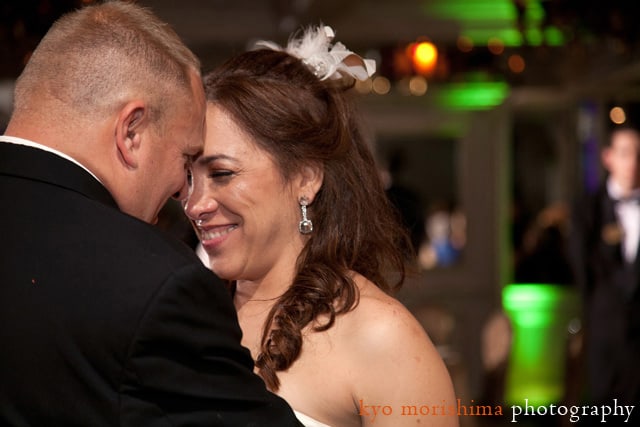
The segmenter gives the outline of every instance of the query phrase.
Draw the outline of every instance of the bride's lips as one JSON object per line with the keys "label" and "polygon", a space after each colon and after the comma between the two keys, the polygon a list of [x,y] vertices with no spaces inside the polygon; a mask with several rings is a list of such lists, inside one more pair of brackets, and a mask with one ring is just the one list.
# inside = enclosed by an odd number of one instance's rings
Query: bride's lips
{"label": "bride's lips", "polygon": [[225,240],[231,232],[239,226],[236,224],[227,224],[229,225],[210,226],[206,226],[199,228],[199,234],[202,244],[205,249],[211,249],[217,246]]}

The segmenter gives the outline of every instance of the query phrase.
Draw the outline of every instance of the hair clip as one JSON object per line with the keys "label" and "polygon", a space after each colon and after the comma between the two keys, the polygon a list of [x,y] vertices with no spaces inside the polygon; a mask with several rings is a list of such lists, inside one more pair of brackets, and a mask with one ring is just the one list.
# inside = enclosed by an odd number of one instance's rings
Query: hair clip
{"label": "hair clip", "polygon": [[290,39],[285,49],[271,41],[258,41],[255,46],[286,52],[295,57],[299,58],[320,80],[333,79],[338,79],[348,76],[364,81],[375,73],[376,67],[375,61],[371,59],[365,59],[346,48],[342,43],[338,42],[331,44],[335,36],[333,29],[328,26],[308,27],[300,37]]}

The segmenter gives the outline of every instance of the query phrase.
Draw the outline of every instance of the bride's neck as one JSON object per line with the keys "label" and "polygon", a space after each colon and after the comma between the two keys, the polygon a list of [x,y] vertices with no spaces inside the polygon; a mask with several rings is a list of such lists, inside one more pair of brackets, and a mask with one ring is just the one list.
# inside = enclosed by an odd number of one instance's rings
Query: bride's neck
{"label": "bride's neck", "polygon": [[242,279],[236,280],[236,286],[234,300],[237,309],[247,304],[254,306],[260,305],[262,306],[267,305],[271,306],[286,292],[293,282],[296,273],[295,268],[295,260],[292,256],[290,260],[283,256],[278,262],[262,274],[258,274],[250,280]]}
{"label": "bride's neck", "polygon": [[259,282],[253,281],[237,281],[234,296],[234,304],[238,310],[246,304],[266,306],[271,306],[285,293],[289,286],[290,281],[272,281],[264,280]]}

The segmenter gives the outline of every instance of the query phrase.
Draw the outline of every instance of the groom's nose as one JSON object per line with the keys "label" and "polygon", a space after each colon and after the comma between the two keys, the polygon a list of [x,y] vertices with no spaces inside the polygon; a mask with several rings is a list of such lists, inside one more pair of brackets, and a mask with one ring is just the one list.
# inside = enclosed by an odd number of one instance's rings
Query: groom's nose
{"label": "groom's nose", "polygon": [[172,195],[173,198],[181,202],[184,202],[187,198],[189,194],[189,186],[187,174],[185,173],[184,179],[182,183],[182,185],[178,191]]}

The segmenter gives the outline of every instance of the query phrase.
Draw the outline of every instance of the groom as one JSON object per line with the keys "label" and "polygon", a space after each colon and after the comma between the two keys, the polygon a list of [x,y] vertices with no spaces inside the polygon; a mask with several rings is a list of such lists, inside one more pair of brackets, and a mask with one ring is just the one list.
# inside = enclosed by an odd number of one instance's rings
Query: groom
{"label": "groom", "polygon": [[59,19],[45,36],[16,83],[14,112],[4,136],[0,137],[0,237],[0,425],[107,426],[298,426],[290,408],[280,399],[267,391],[261,379],[252,373],[253,365],[249,352],[239,344],[241,336],[233,305],[221,282],[213,276],[187,247],[165,236],[152,226],[168,197],[184,199],[189,191],[185,172],[190,158],[200,152],[203,142],[205,102],[197,59],[164,24],[146,10],[127,2],[111,2],[85,8]]}

